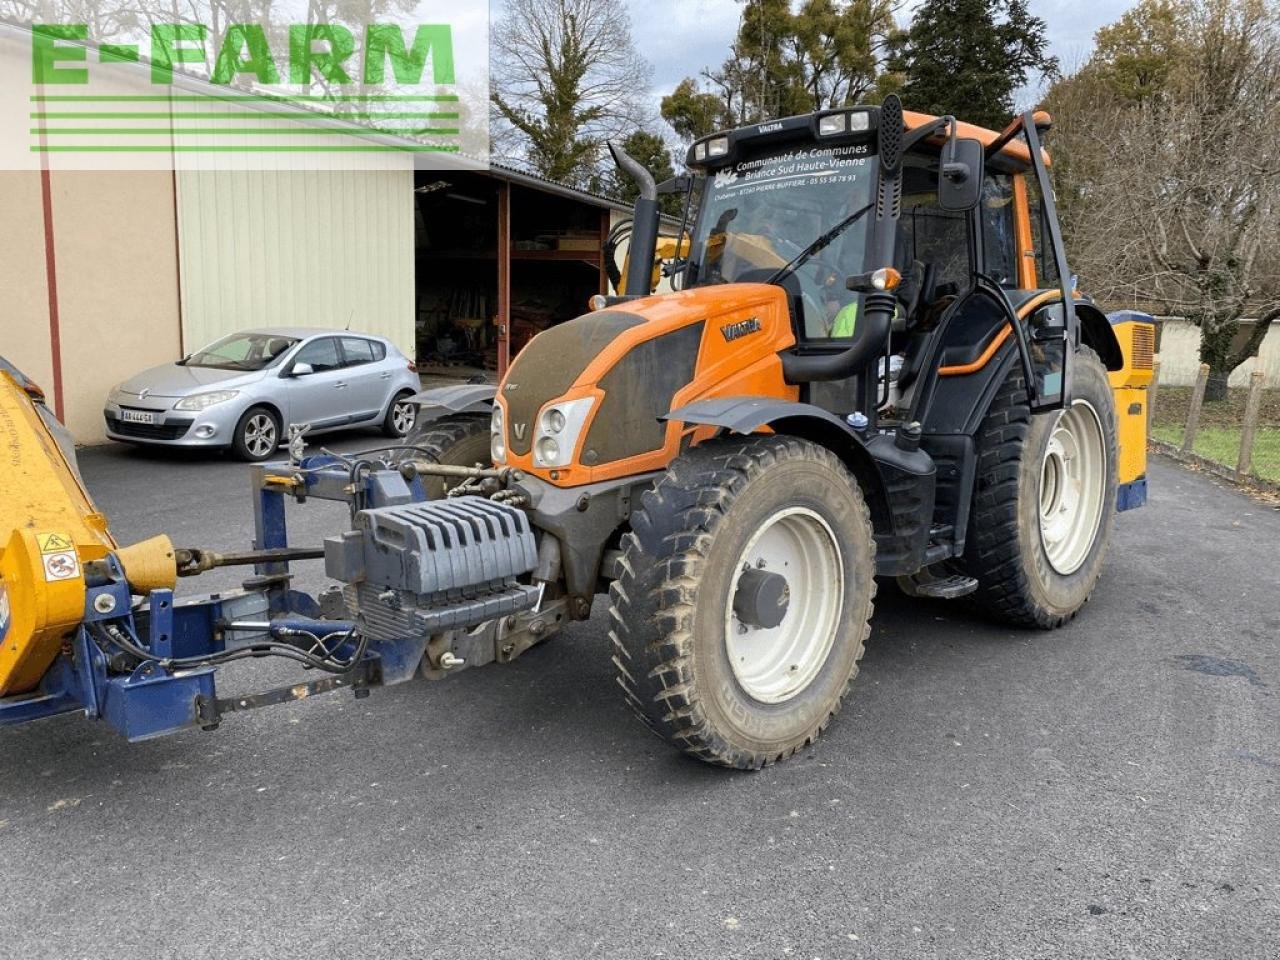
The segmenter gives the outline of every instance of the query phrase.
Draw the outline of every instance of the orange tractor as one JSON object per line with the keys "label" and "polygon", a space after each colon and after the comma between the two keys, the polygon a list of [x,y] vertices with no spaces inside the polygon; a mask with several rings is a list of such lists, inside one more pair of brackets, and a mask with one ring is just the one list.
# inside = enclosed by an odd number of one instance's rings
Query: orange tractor
{"label": "orange tractor", "polygon": [[[840,708],[863,652],[877,576],[895,578],[911,595],[968,599],[987,614],[1020,625],[1052,629],[1075,617],[1098,581],[1116,512],[1145,503],[1146,388],[1151,378],[1153,327],[1141,314],[1108,317],[1077,289],[1068,269],[1040,137],[1049,117],[1028,114],[998,133],[943,118],[906,113],[894,96],[882,106],[842,109],[755,125],[699,140],[687,154],[692,176],[660,185],[620,150],[614,157],[639,185],[624,295],[597,299],[593,312],[534,337],[498,385],[449,388],[424,394],[414,457],[460,466],[486,461],[520,476],[489,495],[518,497],[539,533],[540,609],[584,619],[598,593],[608,589],[616,677],[628,702],[653,730],[688,752],[715,763],[748,768],[784,758],[816,737]],[[660,192],[690,193],[678,257],[661,265],[676,290],[652,295]],[[452,489],[456,496],[486,492],[475,482]]]}

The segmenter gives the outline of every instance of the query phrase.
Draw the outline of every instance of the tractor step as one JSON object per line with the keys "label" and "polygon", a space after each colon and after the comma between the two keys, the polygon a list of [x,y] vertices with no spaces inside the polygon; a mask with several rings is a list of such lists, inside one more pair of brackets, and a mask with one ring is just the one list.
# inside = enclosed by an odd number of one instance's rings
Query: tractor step
{"label": "tractor step", "polygon": [[955,599],[972,593],[978,588],[978,581],[973,578],[960,575],[954,575],[913,584],[916,595],[940,599]]}

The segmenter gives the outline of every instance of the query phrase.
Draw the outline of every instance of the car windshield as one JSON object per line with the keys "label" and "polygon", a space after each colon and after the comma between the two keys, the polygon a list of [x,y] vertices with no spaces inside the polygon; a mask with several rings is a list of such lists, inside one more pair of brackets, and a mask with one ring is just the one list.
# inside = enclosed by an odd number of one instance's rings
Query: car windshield
{"label": "car windshield", "polygon": [[188,366],[253,371],[265,369],[278,361],[288,349],[299,341],[295,338],[265,333],[250,332],[230,335],[192,354],[184,363]]}
{"label": "car windshield", "polygon": [[[688,285],[766,281],[820,236],[872,201],[876,166],[868,144],[829,147],[794,146],[743,160],[707,178],[692,248]],[[788,285],[799,292],[803,308],[803,333],[810,338],[846,338],[852,336],[860,297],[845,288],[846,277],[863,271],[872,216],[865,216],[851,224],[828,245],[796,269]]]}

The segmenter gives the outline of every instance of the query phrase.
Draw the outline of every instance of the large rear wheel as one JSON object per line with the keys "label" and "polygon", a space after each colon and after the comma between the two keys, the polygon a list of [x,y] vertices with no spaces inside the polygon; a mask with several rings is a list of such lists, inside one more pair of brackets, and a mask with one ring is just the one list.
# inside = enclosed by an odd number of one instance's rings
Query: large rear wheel
{"label": "large rear wheel", "polygon": [[630,705],[653,731],[692,755],[725,766],[754,769],[789,756],[814,740],[837,713],[861,658],[874,596],[874,541],[866,507],[856,481],[829,450],[795,438],[774,436],[709,442],[674,461],[631,518],[632,530],[624,539],[620,578],[611,587],[611,629],[618,680]]}
{"label": "large rear wheel", "polygon": [[1008,623],[1045,628],[1057,627],[1074,617],[1090,596],[1100,577],[1114,522],[1116,503],[1116,426],[1113,396],[1103,364],[1093,351],[1083,347],[1074,359],[1072,395],[1064,410],[1032,416],[1029,411],[1025,380],[1019,368],[1009,374],[978,434],[978,471],[965,555],[960,568],[980,582],[972,600],[982,611]]}

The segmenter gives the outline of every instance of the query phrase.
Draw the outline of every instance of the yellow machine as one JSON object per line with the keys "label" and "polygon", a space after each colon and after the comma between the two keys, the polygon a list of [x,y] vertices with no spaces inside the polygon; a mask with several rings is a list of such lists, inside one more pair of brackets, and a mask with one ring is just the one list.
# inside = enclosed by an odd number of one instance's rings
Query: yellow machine
{"label": "yellow machine", "polygon": [[85,613],[87,571],[113,551],[119,558],[137,592],[175,584],[176,568],[172,546],[163,535],[121,550],[108,531],[106,518],[96,509],[56,435],[66,433],[43,405],[43,396],[34,385],[10,366],[0,366],[0,434],[4,436],[5,482],[0,485],[0,529],[8,538],[0,544],[0,696],[33,690],[60,651],[66,635],[79,625]]}

